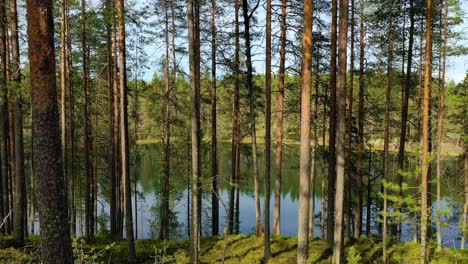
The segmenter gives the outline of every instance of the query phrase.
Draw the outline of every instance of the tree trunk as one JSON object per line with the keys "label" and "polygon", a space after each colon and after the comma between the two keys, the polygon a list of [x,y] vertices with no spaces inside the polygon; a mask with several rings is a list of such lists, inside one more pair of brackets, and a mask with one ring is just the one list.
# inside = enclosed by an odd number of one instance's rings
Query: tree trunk
{"label": "tree trunk", "polygon": [[59,119],[55,73],[55,56],[52,1],[42,0],[28,0],[27,5],[28,39],[32,105],[32,128],[34,132],[33,145],[33,160],[37,190],[37,197],[41,229],[42,261],[47,264],[56,263],[73,263],[73,258],[68,221],[67,190],[63,174],[61,155]]}
{"label": "tree trunk", "polygon": [[362,208],[363,204],[362,200],[363,194],[362,195],[363,177],[363,162],[364,140],[364,71],[364,64],[365,44],[364,35],[365,31],[364,26],[364,0],[361,0],[361,4],[360,8],[361,13],[360,18],[360,43],[359,66],[359,86],[358,119],[358,142],[357,165],[357,171],[355,199],[356,199],[355,206],[355,215],[354,238],[359,239],[361,235],[362,229]]}
{"label": "tree trunk", "polygon": [[318,52],[316,59],[315,80],[314,86],[315,84],[314,108],[311,114],[312,140],[311,146],[310,161],[310,175],[309,173],[310,181],[309,206],[309,236],[314,239],[315,221],[315,183],[317,174],[316,171],[316,160],[317,138],[317,127],[318,105],[318,92],[320,83],[319,78],[319,64],[320,60]]}
{"label": "tree trunk", "polygon": [[[5,0],[0,1],[0,74],[0,113],[1,117],[0,126],[0,160],[1,164],[0,177],[1,175],[0,188],[1,192],[0,199],[0,218],[2,219],[9,214],[8,180],[9,171],[8,168],[8,161],[9,157],[8,149],[9,127],[8,92],[6,74],[7,69],[6,58],[6,19]],[[8,233],[6,226],[1,228],[1,233],[4,234]]]}
{"label": "tree trunk", "polygon": [[441,226],[442,222],[441,213],[441,190],[442,180],[441,163],[442,155],[441,151],[443,140],[443,126],[445,107],[445,82],[446,60],[447,51],[448,31],[448,1],[444,1],[444,13],[443,17],[444,21],[443,38],[442,61],[442,79],[440,80],[439,103],[438,119],[437,128],[437,140],[436,159],[437,187],[437,211],[436,209],[437,217],[437,243],[439,251],[442,247],[442,233]]}
{"label": "tree trunk", "polygon": [[[60,98],[61,96],[60,105],[60,114],[61,136],[62,159],[63,165],[63,172],[65,181],[68,187],[67,170],[67,142],[66,119],[67,113],[66,104],[67,84],[68,80],[67,69],[68,64],[67,61],[67,37],[66,33],[67,21],[67,17],[66,17],[68,2],[65,0],[61,0],[61,26],[60,31],[61,39],[60,46],[61,44],[60,55],[60,71],[61,89]],[[69,218],[71,214],[69,211]]]}
{"label": "tree trunk", "polygon": [[24,244],[25,224],[24,220],[26,213],[26,183],[24,165],[24,153],[23,130],[23,123],[22,100],[20,90],[21,85],[20,60],[19,46],[18,27],[18,20],[16,0],[9,0],[10,8],[11,37],[12,53],[12,73],[11,84],[14,89],[14,105],[15,119],[14,123],[15,131],[15,174],[14,205],[15,216],[14,221],[14,227],[15,239],[20,245]]}
{"label": "tree trunk", "polygon": [[113,49],[112,37],[114,33],[113,32],[113,24],[111,20],[114,20],[110,16],[113,11],[113,5],[111,0],[106,1],[106,5],[107,13],[109,16],[106,27],[107,33],[107,50],[108,84],[108,88],[109,120],[109,163],[110,173],[109,177],[110,187],[110,202],[109,200],[110,208],[110,233],[114,235],[117,233],[116,222],[116,199],[115,195],[116,183],[116,152],[117,152],[115,139],[114,136],[115,123],[118,122],[114,115],[115,110],[114,93],[114,79],[118,76],[114,76]]}
{"label": "tree trunk", "polygon": [[93,171],[91,157],[91,146],[89,106],[88,75],[87,55],[86,32],[86,12],[85,1],[81,0],[81,35],[82,57],[83,94],[84,93],[83,105],[84,117],[84,146],[85,168],[86,177],[85,178],[85,237],[89,239],[94,233],[94,221],[92,203],[91,198],[92,192]]}
{"label": "tree trunk", "polygon": [[344,198],[345,156],[345,131],[346,93],[346,67],[347,61],[346,57],[347,49],[348,13],[348,0],[340,0],[340,8],[338,50],[338,62],[337,93],[337,135],[336,170],[336,184],[335,207],[336,214],[334,232],[333,263],[336,264],[344,263],[344,255],[343,222]]}
{"label": "tree trunk", "polygon": [[[250,134],[252,141],[252,160],[253,166],[252,168],[253,172],[255,195],[256,216],[256,220],[260,221],[260,208],[259,181],[257,155],[256,132],[256,100],[253,88],[253,71],[251,51],[250,20],[251,19],[248,8],[248,0],[243,0],[244,33],[245,43],[245,50],[247,73],[246,77],[249,101],[250,129]],[[269,175],[264,182],[265,186],[264,201],[264,215],[265,249],[265,257],[269,258],[269,243],[270,225],[269,220],[270,186]],[[271,91],[271,58],[270,59],[270,63],[268,63],[268,54],[269,52],[271,57],[271,44],[269,50],[268,47],[270,42],[267,36],[266,45],[266,73],[265,85],[270,87]],[[270,137],[270,133],[265,135],[265,149],[269,147],[267,143],[267,137]],[[256,225],[257,235],[261,229],[261,225],[257,221]],[[270,158],[270,153],[265,151],[265,160]],[[265,131],[270,130],[270,126],[266,126]],[[267,12],[267,22],[269,16],[269,12]],[[267,70],[269,64],[270,66],[270,71]],[[267,171],[264,172],[269,174],[269,167]],[[267,6],[267,11],[271,10]],[[269,29],[267,25],[267,35]]]}
{"label": "tree trunk", "polygon": [[310,168],[310,96],[312,81],[311,83],[312,68],[312,36],[313,0],[304,0],[302,51],[302,59],[301,102],[300,135],[300,157],[299,180],[299,200],[298,233],[298,245],[297,264],[305,264],[308,258],[309,244],[309,231],[308,227],[309,219],[309,202],[310,180],[309,178]]}
{"label": "tree trunk", "polygon": [[421,167],[421,174],[422,172],[421,181],[422,188],[421,199],[421,263],[424,264],[428,262],[427,255],[427,241],[428,225],[427,227],[428,219],[428,176],[429,166],[428,162],[429,140],[429,117],[431,81],[432,43],[431,35],[432,19],[432,0],[427,0],[426,29],[425,61],[425,70],[423,99],[422,130],[422,144]]}
{"label": "tree trunk", "polygon": [[172,86],[169,79],[170,75],[169,70],[169,23],[167,2],[165,0],[164,4],[165,14],[164,18],[165,28],[165,70],[164,74],[165,82],[165,87],[162,118],[163,122],[163,133],[164,155],[164,175],[161,184],[161,193],[162,193],[160,217],[160,229],[159,238],[162,240],[169,240],[169,196],[170,188],[169,184],[170,170],[170,103],[170,93]]}
{"label": "tree trunk", "polygon": [[192,263],[198,263],[199,258],[198,254],[200,245],[200,216],[201,216],[199,195],[201,190],[200,186],[201,166],[201,150],[200,146],[201,142],[200,119],[200,50],[199,11],[199,0],[188,0],[188,5],[187,9],[188,17],[189,54],[190,75],[191,89],[191,137],[192,145],[191,149],[192,163],[192,212],[191,245],[190,250]]}
{"label": "tree trunk", "polygon": [[211,70],[211,123],[211,129],[212,127],[211,136],[211,168],[212,204],[212,236],[217,236],[219,233],[219,197],[218,188],[219,190],[218,181],[218,159],[217,136],[217,97],[216,90],[217,86],[216,79],[216,24],[215,20],[216,12],[216,0],[211,0],[211,63],[212,61]]}
{"label": "tree trunk", "polygon": [[468,145],[465,145],[464,162],[464,185],[465,201],[462,218],[462,225],[461,244],[461,249],[465,249],[465,241],[466,233],[468,222]]}
{"label": "tree trunk", "polygon": [[233,121],[233,129],[232,150],[231,169],[230,188],[229,195],[228,230],[229,234],[233,234],[234,220],[234,209],[235,183],[237,175],[240,173],[240,159],[240,99],[239,92],[240,88],[239,69],[240,65],[239,58],[240,47],[239,38],[239,4],[238,0],[235,0],[235,38],[234,71],[234,89],[233,108],[234,112]]}
{"label": "tree trunk", "polygon": [[324,84],[323,93],[323,100],[322,102],[323,106],[323,110],[322,133],[322,151],[323,155],[322,159],[321,192],[321,239],[324,240],[326,239],[326,211],[327,210],[326,205],[326,188],[325,175],[326,167],[325,158],[326,148],[325,144],[326,140],[326,114],[327,110],[326,103],[324,103],[328,101],[328,86]]}
{"label": "tree trunk", "polygon": [[352,139],[353,135],[352,131],[353,121],[353,99],[354,77],[354,40],[355,20],[354,15],[355,11],[354,4],[354,0],[351,0],[351,6],[350,10],[351,16],[350,23],[351,21],[350,30],[350,79],[348,91],[348,98],[347,129],[346,156],[347,154],[345,165],[346,163],[346,179],[347,187],[345,208],[346,206],[346,215],[347,219],[346,234],[348,238],[352,238],[352,221],[354,221],[352,218],[352,179]]}
{"label": "tree trunk", "polygon": [[[267,0],[266,3],[266,29],[265,74],[265,129],[264,170],[265,174],[264,179],[264,219],[265,225],[264,245],[265,243],[264,252],[264,258],[267,262],[271,256],[270,241],[270,198],[271,190],[270,186],[271,142],[271,33],[272,29],[271,27],[272,5],[271,0]],[[258,172],[256,169],[256,155],[257,157],[256,146],[255,119],[255,96],[253,92],[250,92],[251,111],[252,119],[252,138],[254,169],[254,182],[259,182]],[[249,42],[248,62],[251,66],[250,57],[250,44]],[[249,83],[249,91],[253,91],[253,85]],[[248,82],[253,82],[252,77],[248,77]],[[252,71],[248,70],[248,75],[252,75]],[[250,34],[245,37],[250,38]],[[246,8],[245,3],[244,5],[244,11]],[[310,94],[309,96],[309,105],[310,103]],[[244,12],[244,18],[245,16],[245,10]]]}
{"label": "tree trunk", "polygon": [[286,24],[287,4],[286,0],[282,0],[281,19],[280,52],[279,78],[278,91],[278,110],[277,115],[276,138],[276,162],[275,193],[274,208],[273,231],[274,234],[280,234],[280,224],[281,202],[281,189],[282,167],[282,155],[283,133],[283,122],[284,100],[285,74],[286,48]]}
{"label": "tree trunk", "polygon": [[[407,65],[404,84],[404,88],[402,98],[401,126],[400,135],[399,149],[398,154],[398,166],[399,170],[404,171],[405,152],[406,136],[408,118],[409,98],[410,89],[411,83],[412,57],[413,53],[414,35],[414,9],[413,5],[415,0],[410,0],[410,8],[409,12],[410,19],[409,38],[408,42],[407,59]],[[398,177],[399,193],[398,192],[399,199],[402,199],[403,193],[403,175],[400,173]],[[400,222],[399,233],[400,238],[401,236],[401,224]],[[402,208],[399,208],[400,212],[402,211]]]}
{"label": "tree trunk", "polygon": [[124,0],[118,0],[117,3],[118,23],[119,43],[120,79],[119,77],[120,84],[120,119],[121,135],[120,142],[122,173],[124,199],[125,217],[125,224],[126,236],[128,247],[128,263],[135,263],[136,261],[134,239],[131,195],[131,193],[129,154],[128,118],[127,111],[128,102],[127,95],[126,57],[126,45],[125,40],[126,36],[125,29],[125,17]]}
{"label": "tree trunk", "polygon": [[123,213],[122,214],[121,189],[121,165],[120,144],[120,131],[121,127],[120,123],[120,107],[119,84],[119,69],[118,64],[117,39],[115,22],[112,20],[112,30],[113,34],[112,38],[113,54],[113,82],[114,104],[114,129],[113,133],[115,162],[114,181],[114,189],[112,192],[114,196],[113,199],[116,208],[114,217],[115,219],[115,235],[122,237],[123,229],[122,217]]}
{"label": "tree trunk", "polygon": [[76,217],[75,194],[75,172],[74,168],[75,162],[75,140],[74,117],[74,106],[73,83],[72,56],[71,51],[71,38],[69,21],[70,13],[69,15],[70,7],[68,1],[67,1],[65,17],[66,22],[65,23],[66,44],[67,46],[65,55],[66,57],[66,64],[67,86],[68,92],[69,108],[68,112],[70,125],[69,123],[70,156],[68,176],[70,180],[69,183],[69,211],[70,225],[71,235],[74,236],[76,235]]}
{"label": "tree trunk", "polygon": [[389,150],[390,124],[390,115],[391,93],[392,86],[393,50],[393,18],[392,20],[393,12],[393,0],[389,1],[388,20],[388,24],[387,39],[388,43],[387,58],[387,78],[386,101],[385,115],[384,144],[384,154],[383,183],[383,228],[383,263],[387,263],[387,232],[388,226],[387,222],[388,204],[388,192],[386,184],[390,183],[389,174]]}
{"label": "tree trunk", "polygon": [[336,113],[337,102],[336,99],[336,81],[337,69],[336,65],[337,39],[337,0],[332,0],[332,18],[331,41],[330,79],[330,109],[329,132],[328,179],[328,187],[327,194],[328,192],[327,211],[327,248],[333,248],[334,233],[335,205],[335,197],[336,165]]}

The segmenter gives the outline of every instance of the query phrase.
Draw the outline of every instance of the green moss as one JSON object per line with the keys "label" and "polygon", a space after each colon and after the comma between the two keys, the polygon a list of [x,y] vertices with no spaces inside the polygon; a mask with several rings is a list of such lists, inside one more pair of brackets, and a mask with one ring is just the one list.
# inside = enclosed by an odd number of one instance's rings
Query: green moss
{"label": "green moss", "polygon": [[[202,238],[200,257],[201,263],[219,263],[224,258],[225,263],[263,263],[263,237],[257,237],[253,235],[232,235],[227,237],[222,236]],[[99,234],[88,241],[81,239],[75,239],[73,243],[75,255],[85,259],[94,259],[99,262],[110,263],[127,263],[127,241],[117,239],[107,234]],[[135,243],[137,258],[137,263],[190,263],[189,240],[164,242],[153,239],[139,239]],[[0,241],[0,263],[39,263],[39,252],[40,238],[36,236],[28,237],[28,247],[20,249],[13,248],[13,236],[2,236]],[[352,243],[347,241],[345,247],[345,256],[356,258],[360,258],[359,263],[379,263],[382,256],[382,243],[378,238],[370,237],[364,237]],[[284,236],[271,236],[271,248],[272,258],[270,263],[285,264],[293,264],[297,262],[297,238]],[[416,243],[398,243],[390,245],[388,250],[389,258],[389,263],[414,263],[419,262],[420,252],[420,245]],[[458,263],[468,263],[468,250],[464,250],[444,248],[440,251],[431,250],[431,263],[441,264]],[[331,263],[332,253],[327,247],[325,240],[314,239],[309,242],[309,263]]]}

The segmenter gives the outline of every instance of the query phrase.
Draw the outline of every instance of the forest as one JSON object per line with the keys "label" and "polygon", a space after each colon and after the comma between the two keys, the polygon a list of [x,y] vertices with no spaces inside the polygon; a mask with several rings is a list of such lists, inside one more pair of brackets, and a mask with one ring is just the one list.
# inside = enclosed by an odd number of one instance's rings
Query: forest
{"label": "forest", "polygon": [[468,263],[468,55],[467,20],[468,4],[462,0],[106,0],[0,0],[0,263],[86,264],[91,263],[386,263]]}

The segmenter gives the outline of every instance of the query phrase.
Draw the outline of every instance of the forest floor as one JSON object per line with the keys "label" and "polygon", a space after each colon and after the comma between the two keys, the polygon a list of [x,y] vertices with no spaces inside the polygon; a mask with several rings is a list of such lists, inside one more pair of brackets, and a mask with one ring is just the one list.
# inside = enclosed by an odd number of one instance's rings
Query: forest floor
{"label": "forest floor", "polygon": [[[225,236],[202,238],[200,254],[200,263],[221,263],[224,258],[224,263],[244,263],[248,264],[263,263],[263,238],[250,235],[233,235],[226,237]],[[75,263],[126,263],[127,250],[125,241],[114,241],[110,236],[98,235],[90,241],[79,239],[73,240],[74,252],[76,259]],[[137,263],[189,263],[189,241],[169,242],[164,242],[152,239],[142,239],[136,241]],[[27,246],[22,248],[15,248],[12,237],[0,237],[0,263],[40,263],[39,254],[40,239],[36,236],[29,238]],[[363,238],[355,242],[347,242],[345,248],[345,256],[348,263],[381,263],[381,242],[374,238]],[[297,243],[297,237],[272,236],[271,248],[273,257],[269,263],[281,264],[296,263]],[[388,251],[390,263],[419,263],[420,249],[419,245],[415,243],[399,243],[391,245]],[[445,248],[439,251],[432,249],[430,251],[431,263],[447,264],[468,263],[468,249],[464,250]],[[309,263],[331,263],[332,252],[326,248],[326,242],[318,239],[310,240],[309,249]]]}

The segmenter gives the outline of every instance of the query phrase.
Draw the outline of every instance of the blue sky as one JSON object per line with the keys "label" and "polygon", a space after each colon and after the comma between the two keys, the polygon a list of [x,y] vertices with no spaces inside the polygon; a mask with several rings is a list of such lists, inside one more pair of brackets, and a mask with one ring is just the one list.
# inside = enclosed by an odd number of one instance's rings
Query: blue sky
{"label": "blue sky", "polygon": [[[447,81],[454,80],[452,81],[459,82],[463,80],[468,70],[468,55],[455,57],[447,57],[447,68],[446,75]],[[145,71],[142,77],[146,80],[151,80],[153,75],[158,69],[158,61],[164,53],[164,47],[160,41],[156,40],[156,43],[148,46],[145,49],[149,59],[149,69]],[[464,23],[456,27],[455,30],[461,32],[462,40],[449,40],[449,45],[454,44],[468,46],[468,0],[460,0],[462,9],[464,14]],[[261,43],[253,43],[258,45],[254,45],[252,49],[253,58],[253,62],[256,72],[263,73],[265,68],[263,46]],[[179,64],[188,72],[188,59],[183,57]],[[262,7],[261,7],[256,11],[259,13],[258,17],[259,21],[263,20],[264,14]],[[279,69],[273,68],[273,71],[275,72]],[[132,52],[130,50],[130,57]]]}

